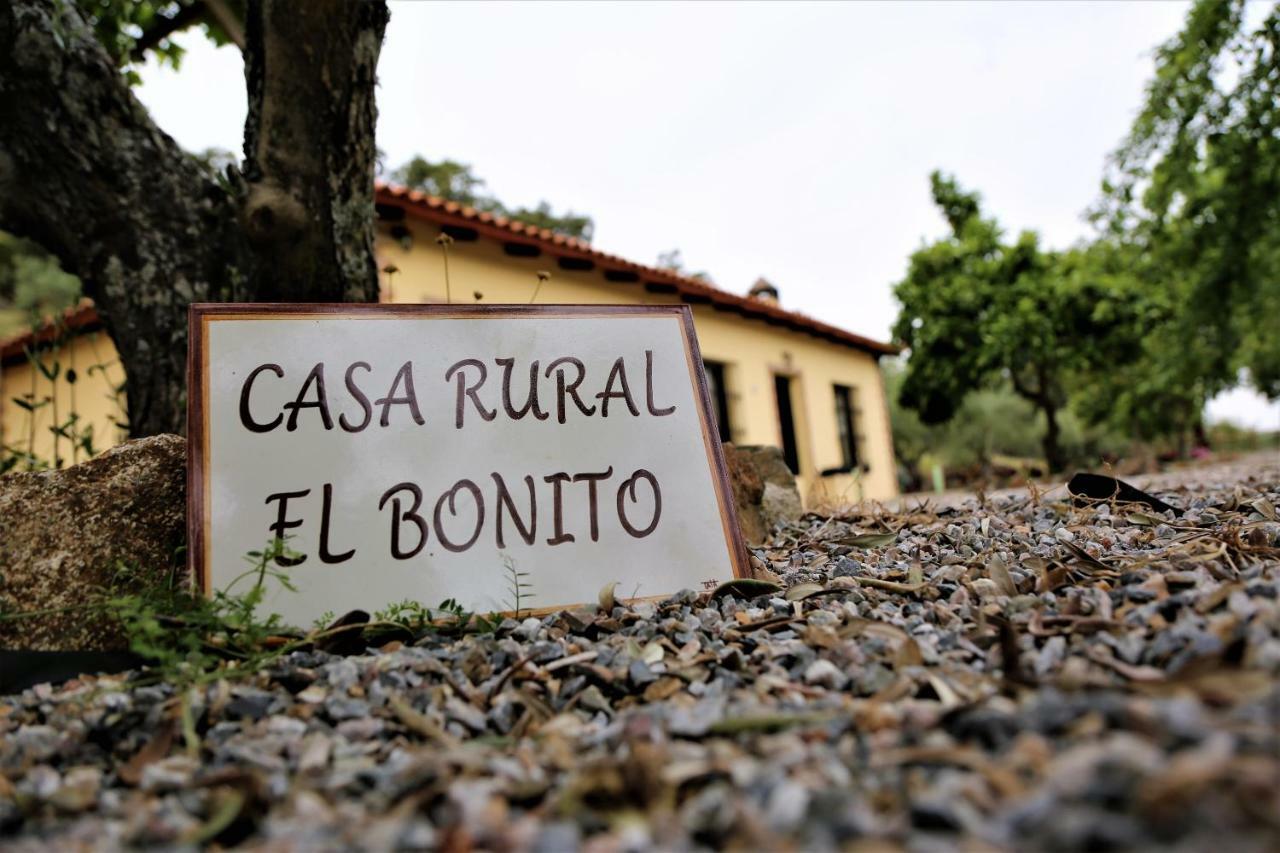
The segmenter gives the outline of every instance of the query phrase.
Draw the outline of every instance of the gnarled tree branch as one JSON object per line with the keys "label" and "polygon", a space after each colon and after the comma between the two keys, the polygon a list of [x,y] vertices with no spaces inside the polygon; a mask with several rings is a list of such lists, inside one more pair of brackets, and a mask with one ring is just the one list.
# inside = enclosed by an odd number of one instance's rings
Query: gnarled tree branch
{"label": "gnarled tree branch", "polygon": [[0,8],[0,208],[0,227],[41,243],[82,280],[87,295],[93,298],[120,352],[127,375],[131,433],[181,431],[185,397],[186,304],[192,301],[237,298],[246,294],[235,283],[245,278],[250,254],[235,222],[236,204],[149,117],[73,5],[46,0],[14,0]]}
{"label": "gnarled tree branch", "polygon": [[387,16],[385,3],[338,0],[300,4],[258,0],[250,3],[245,65],[251,106],[246,124],[246,182],[230,193],[154,124],[73,4],[49,0],[8,0],[0,6],[0,227],[35,240],[53,252],[93,298],[120,353],[126,371],[131,434],[183,431],[185,406],[186,306],[192,301],[263,300],[332,301],[376,299],[377,275],[372,252],[374,148],[374,73]]}

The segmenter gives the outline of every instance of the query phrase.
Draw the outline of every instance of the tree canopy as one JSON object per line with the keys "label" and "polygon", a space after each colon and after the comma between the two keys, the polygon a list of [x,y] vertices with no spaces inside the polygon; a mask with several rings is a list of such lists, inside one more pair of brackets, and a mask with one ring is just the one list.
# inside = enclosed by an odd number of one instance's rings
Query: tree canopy
{"label": "tree canopy", "polygon": [[[200,27],[211,41],[219,45],[233,43],[244,48],[244,24],[247,8],[246,0],[110,0],[75,0],[75,5],[100,43],[117,65],[123,66],[142,61],[148,56],[155,56],[160,62],[179,67],[184,51],[172,36],[194,27]],[[137,82],[136,77],[126,71],[128,81]]]}
{"label": "tree canopy", "polygon": [[686,268],[683,259],[681,249],[674,248],[658,254],[656,261],[657,267],[685,277],[710,282],[710,275],[705,271],[696,271]]}
{"label": "tree canopy", "polygon": [[901,402],[931,425],[952,419],[969,392],[1006,382],[1045,417],[1043,450],[1047,463],[1057,471],[1065,462],[1060,443],[1059,415],[1080,377],[1132,355],[1135,324],[1142,310],[1139,292],[1108,277],[1088,251],[1055,252],[1042,249],[1034,232],[1023,232],[1014,240],[1005,239],[995,219],[983,217],[979,195],[965,190],[952,178],[936,171],[931,177],[932,197],[950,226],[951,234],[912,253],[907,276],[894,289],[902,308],[893,335],[912,350],[901,388]]}
{"label": "tree canopy", "polygon": [[1091,424],[1110,424],[1142,439],[1199,432],[1205,401],[1238,382],[1242,368],[1259,391],[1275,399],[1280,391],[1280,141],[1280,4],[1252,7],[1239,0],[1201,0],[1190,7],[1183,30],[1156,50],[1154,74],[1132,127],[1111,158],[1092,217],[1099,227],[1094,240],[1066,251],[1045,251],[1032,231],[1006,240],[994,219],[984,218],[979,196],[937,172],[932,177],[933,197],[949,226],[950,234],[912,254],[907,277],[894,288],[902,308],[893,334],[912,350],[901,386],[901,402],[928,423],[946,422],[960,409],[967,394],[1005,382],[1045,416],[1045,454],[1053,464],[1057,412],[1067,405]]}
{"label": "tree canopy", "polygon": [[35,244],[0,231],[0,338],[10,334],[27,325],[33,317],[41,317],[74,305],[80,294],[80,283],[75,277],[63,271],[55,258]]}
{"label": "tree canopy", "polygon": [[1183,29],[1155,51],[1155,72],[1130,133],[1114,153],[1103,186],[1103,198],[1095,213],[1107,239],[1131,247],[1143,256],[1142,271],[1147,287],[1165,290],[1176,310],[1167,337],[1175,343],[1158,351],[1158,371],[1185,384],[1199,384],[1201,398],[1236,383],[1238,370],[1244,367],[1256,388],[1273,399],[1280,396],[1280,335],[1276,334],[1280,305],[1280,5],[1250,5],[1241,0],[1199,0],[1190,9]]}
{"label": "tree canopy", "polygon": [[537,227],[590,242],[594,231],[594,223],[591,217],[569,211],[557,215],[548,202],[543,201],[534,207],[508,207],[495,197],[485,192],[485,181],[474,174],[470,165],[449,159],[431,162],[419,154],[391,173],[391,179],[398,184],[472,207],[478,210],[504,216]]}

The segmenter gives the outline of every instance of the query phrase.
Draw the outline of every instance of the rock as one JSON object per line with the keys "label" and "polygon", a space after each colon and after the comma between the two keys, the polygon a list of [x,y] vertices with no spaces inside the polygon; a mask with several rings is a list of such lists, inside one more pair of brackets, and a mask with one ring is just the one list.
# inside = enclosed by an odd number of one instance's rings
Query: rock
{"label": "rock", "polygon": [[912,825],[919,829],[939,831],[957,830],[961,828],[962,824],[952,804],[944,800],[938,799],[923,799],[912,804],[910,808],[910,816]]}
{"label": "rock", "polygon": [[749,543],[763,542],[767,537],[769,527],[765,522],[761,504],[764,491],[764,483],[750,456],[727,442],[723,446],[730,484],[732,489],[739,522],[745,540]]}
{"label": "rock", "polygon": [[545,824],[540,830],[531,847],[533,853],[557,853],[561,851],[577,849],[581,847],[581,834],[576,824],[562,821]]}
{"label": "rock", "polygon": [[240,695],[236,696],[226,709],[226,714],[232,718],[247,718],[253,720],[258,720],[266,716],[275,699],[273,694],[265,691],[250,689],[240,690]]}
{"label": "rock", "polygon": [[44,725],[27,725],[20,728],[9,738],[14,751],[12,763],[36,763],[45,761],[57,755],[63,744],[63,735],[55,728]]}
{"label": "rock", "polygon": [[535,639],[542,627],[542,622],[538,619],[533,617],[529,617],[520,622],[514,633],[518,637],[527,641],[531,641]]}
{"label": "rock", "polygon": [[836,563],[832,573],[832,577],[853,577],[862,573],[862,568],[858,561],[846,556],[842,556]]}
{"label": "rock", "polygon": [[805,683],[838,690],[843,688],[848,682],[847,678],[830,660],[820,658],[811,662],[803,674]]}
{"label": "rock", "polygon": [[370,708],[369,703],[363,700],[334,695],[325,700],[324,705],[325,711],[333,721],[338,722],[346,720],[360,718],[368,715]]}
{"label": "rock", "polygon": [[0,481],[0,609],[6,612],[53,611],[45,615],[0,622],[0,647],[48,651],[120,649],[127,645],[118,624],[106,616],[86,610],[83,605],[116,581],[119,564],[141,572],[131,583],[168,582],[174,573],[183,572],[180,550],[185,541],[186,503],[186,441],[179,436],[164,435],[127,442],[89,461],[62,470],[5,474]]}
{"label": "rock", "polygon": [[326,735],[316,733],[303,738],[300,754],[298,760],[298,772],[304,774],[314,774],[323,770],[328,765],[332,751],[332,742]]}
{"label": "rock", "polygon": [[776,786],[769,796],[763,816],[765,823],[774,831],[780,833],[793,833],[805,816],[810,800],[810,793],[804,786],[795,782],[787,781]]}
{"label": "rock", "polygon": [[370,740],[376,737],[385,729],[386,725],[384,721],[375,717],[363,716],[345,720],[339,723],[335,729],[338,734],[353,742]]}
{"label": "rock", "polygon": [[748,543],[765,542],[773,526],[779,522],[796,520],[803,514],[803,506],[794,475],[787,467],[780,449],[772,446],[739,446],[724,444],[726,463],[743,534]]}
{"label": "rock", "polygon": [[100,768],[89,766],[72,768],[63,779],[60,786],[49,800],[59,809],[69,812],[82,812],[94,805],[97,801],[103,775]]}
{"label": "rock", "polygon": [[644,661],[639,660],[635,660],[630,663],[628,671],[628,675],[632,684],[638,687],[646,685],[657,680],[658,677]]}
{"label": "rock", "polygon": [[199,768],[199,762],[187,755],[173,755],[147,765],[143,770],[140,786],[144,791],[161,792],[181,789],[186,786]]}
{"label": "rock", "polygon": [[53,797],[62,785],[61,775],[51,767],[44,765],[37,765],[29,770],[26,774],[21,787],[23,793],[40,800],[47,800]]}
{"label": "rock", "polygon": [[765,483],[762,507],[765,516],[771,526],[781,521],[796,521],[803,513],[803,506],[797,489],[793,482],[789,487],[770,482]]}

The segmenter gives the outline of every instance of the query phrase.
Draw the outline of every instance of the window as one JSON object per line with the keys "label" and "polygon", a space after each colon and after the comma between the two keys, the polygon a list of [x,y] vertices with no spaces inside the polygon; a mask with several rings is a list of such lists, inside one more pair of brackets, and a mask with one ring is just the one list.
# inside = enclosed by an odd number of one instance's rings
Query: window
{"label": "window", "polygon": [[837,428],[843,456],[842,472],[854,471],[858,466],[857,411],[854,404],[854,389],[839,384],[833,386],[835,396]]}
{"label": "window", "polygon": [[784,460],[792,474],[798,474],[800,470],[790,378],[784,375],[775,374],[774,378],[775,392]]}
{"label": "window", "polygon": [[726,367],[723,363],[705,360],[704,364],[710,399],[720,438],[722,442],[731,442],[731,427],[725,377]]}

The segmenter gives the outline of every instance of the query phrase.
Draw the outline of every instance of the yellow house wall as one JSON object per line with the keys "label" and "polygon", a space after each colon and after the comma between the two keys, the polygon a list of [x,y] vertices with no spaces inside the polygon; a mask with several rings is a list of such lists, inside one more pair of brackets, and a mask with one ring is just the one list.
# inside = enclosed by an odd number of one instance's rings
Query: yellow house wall
{"label": "yellow house wall", "polygon": [[[782,445],[772,377],[777,372],[791,377],[801,472],[798,480],[808,507],[897,496],[897,479],[879,363],[865,352],[702,305],[694,305],[694,321],[704,359],[725,363],[731,434],[734,443]],[[455,241],[448,249],[448,290],[454,303],[529,303],[537,287],[537,304],[574,303],[671,304],[679,297],[648,292],[642,283],[607,282],[599,266],[589,271],[564,271],[552,257],[521,258],[506,255],[498,241],[483,237],[471,242]],[[382,300],[389,302],[442,302],[446,301],[445,250],[436,243],[437,228],[410,220],[410,246],[380,232],[376,245],[382,277]],[[843,465],[837,424],[834,383],[854,388],[859,458],[869,469],[857,476],[846,474],[823,476],[818,472]],[[539,287],[537,272],[550,272],[550,278]]]}
{"label": "yellow house wall", "polygon": [[[87,452],[70,438],[56,436],[51,427],[67,424],[71,413],[77,414],[76,424],[65,432],[83,435],[91,429],[92,449],[99,453],[123,440],[126,431],[116,424],[125,418],[123,394],[114,392],[124,382],[124,373],[114,346],[105,332],[93,332],[74,337],[60,348],[43,350],[37,355],[48,372],[58,371],[52,380],[27,360],[5,367],[0,374],[0,443],[11,453],[32,454],[50,465],[60,458],[65,466],[86,459]],[[33,413],[15,402],[14,398],[36,403],[37,407]]]}
{"label": "yellow house wall", "polygon": [[[801,472],[798,481],[808,507],[896,496],[897,481],[881,375],[876,359],[864,352],[697,304],[692,310],[703,357],[726,365],[725,378],[732,441],[739,444],[782,444],[772,377],[778,372],[791,377]],[[80,336],[56,353],[44,352],[46,366],[56,359],[76,369],[77,383],[68,383],[64,372],[52,383],[27,363],[6,367],[0,377],[0,443],[25,453],[34,430],[34,453],[46,461],[54,458],[53,405],[45,405],[32,415],[11,401],[32,393],[37,401],[56,396],[59,422],[78,410],[81,424],[92,425],[96,449],[104,449],[125,437],[114,421],[123,419],[123,397],[114,391],[125,379],[114,346],[104,332]],[[455,242],[448,250],[449,289],[454,302],[529,303],[538,285],[538,270],[552,275],[537,291],[538,304],[573,303],[671,304],[679,298],[646,291],[642,283],[607,282],[600,270],[568,271],[559,268],[552,257],[522,258],[507,256],[497,241],[482,238],[473,242]],[[435,243],[436,227],[410,222],[412,242],[408,247],[382,233],[376,243],[384,302],[444,302],[446,298],[444,250]],[[868,467],[862,474],[821,476],[820,471],[842,465],[833,384],[854,388],[860,460]],[[67,463],[83,457],[63,438],[57,450]]]}

